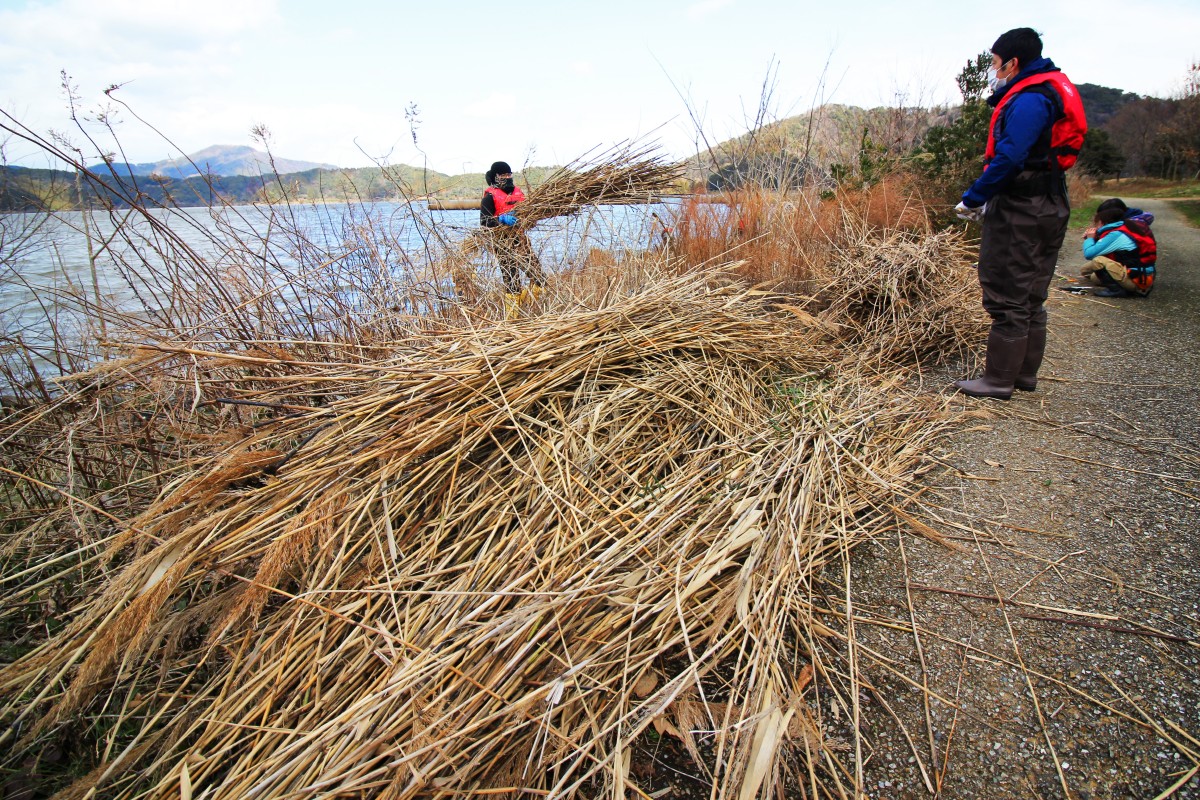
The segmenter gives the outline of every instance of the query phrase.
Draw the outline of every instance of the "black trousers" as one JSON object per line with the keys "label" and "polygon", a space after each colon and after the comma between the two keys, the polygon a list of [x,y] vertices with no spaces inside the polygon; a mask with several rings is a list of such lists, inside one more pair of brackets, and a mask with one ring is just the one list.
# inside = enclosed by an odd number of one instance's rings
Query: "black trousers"
{"label": "black trousers", "polygon": [[522,290],[522,273],[531,285],[541,286],[546,282],[540,263],[527,234],[523,231],[509,227],[490,229],[492,234],[491,240],[494,253],[500,268],[502,280],[507,293],[516,294]]}
{"label": "black trousers", "polygon": [[1070,209],[1067,196],[1057,193],[1031,197],[1023,197],[1001,194],[994,197],[984,218],[979,260],[979,274],[983,306],[992,319],[992,331],[1005,339],[1025,338],[1031,330],[1045,329],[1047,317],[1044,305],[1069,221]]}

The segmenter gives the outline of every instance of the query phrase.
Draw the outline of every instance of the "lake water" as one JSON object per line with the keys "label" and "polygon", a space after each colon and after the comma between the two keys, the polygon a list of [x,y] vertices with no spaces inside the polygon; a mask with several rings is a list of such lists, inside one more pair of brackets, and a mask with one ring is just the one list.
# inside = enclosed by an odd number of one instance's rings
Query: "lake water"
{"label": "lake water", "polygon": [[[67,297],[94,297],[88,242],[96,264],[96,282],[104,303],[131,311],[149,300],[156,280],[188,250],[219,272],[223,265],[251,262],[302,271],[337,257],[342,268],[352,268],[357,259],[376,268],[383,263],[397,280],[422,273],[422,268],[479,227],[477,210],[430,210],[422,203],[333,204],[153,210],[149,218],[123,211],[114,218],[104,213],[23,214],[0,215],[0,336],[31,341],[44,337],[62,309],[75,305]],[[575,265],[593,248],[607,250],[644,249],[653,237],[652,213],[667,214],[667,204],[594,207],[573,216],[541,221],[531,231],[531,241],[548,271]],[[476,257],[476,269],[485,278],[496,278],[497,271],[489,255]],[[56,324],[69,327],[72,321],[64,318]]]}

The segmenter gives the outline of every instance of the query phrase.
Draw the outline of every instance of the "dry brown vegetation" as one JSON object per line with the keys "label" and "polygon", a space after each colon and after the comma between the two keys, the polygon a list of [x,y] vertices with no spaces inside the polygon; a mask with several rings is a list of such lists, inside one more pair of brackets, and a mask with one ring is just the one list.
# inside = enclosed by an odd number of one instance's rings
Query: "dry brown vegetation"
{"label": "dry brown vegetation", "polygon": [[734,256],[742,263],[738,272],[748,279],[794,290],[827,283],[826,267],[832,255],[843,246],[881,235],[902,234],[918,235],[933,233],[927,211],[908,176],[895,175],[867,189],[842,190],[833,195],[812,190],[777,193],[754,189],[732,191],[717,196],[718,203],[705,194],[686,200],[673,221],[671,233],[674,252],[688,265],[716,263]]}
{"label": "dry brown vegetation", "polygon": [[705,783],[722,796],[837,796],[854,785],[863,761],[853,634],[827,595],[844,598],[851,548],[895,523],[931,442],[949,421],[945,399],[919,389],[918,368],[932,360],[964,357],[981,332],[967,245],[957,232],[932,233],[902,185],[887,183],[835,200],[802,193],[738,195],[730,206],[684,204],[669,246],[563,266],[538,305],[514,322],[502,322],[496,287],[477,280],[472,302],[438,294],[436,276],[464,268],[430,231],[432,260],[403,284],[385,275],[386,233],[367,227],[351,250],[323,250],[279,221],[303,258],[281,274],[261,269],[262,244],[229,233],[218,264],[184,246],[166,226],[139,244],[170,253],[169,269],[138,284],[147,308],[135,316],[84,304],[92,320],[103,313],[108,336],[51,382],[44,352],[6,351],[11,409],[0,426],[4,465],[3,626],[8,654],[0,671],[0,743],[10,775],[54,772],[39,754],[66,751],[72,767],[44,780],[64,797],[254,797],[645,796],[633,744],[650,733],[677,738]]}

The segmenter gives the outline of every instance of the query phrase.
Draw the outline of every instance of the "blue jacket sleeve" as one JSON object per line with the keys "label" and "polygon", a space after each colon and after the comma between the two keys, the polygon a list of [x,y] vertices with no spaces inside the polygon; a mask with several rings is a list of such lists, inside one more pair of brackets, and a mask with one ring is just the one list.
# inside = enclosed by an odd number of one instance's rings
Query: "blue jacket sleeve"
{"label": "blue jacket sleeve", "polygon": [[1089,260],[1117,251],[1133,251],[1137,249],[1135,242],[1122,231],[1110,231],[1098,240],[1090,238],[1084,240],[1082,247],[1084,257]]}
{"label": "blue jacket sleeve", "polygon": [[1010,178],[1021,171],[1030,151],[1044,132],[1054,121],[1054,107],[1050,99],[1036,92],[1023,92],[1010,101],[1002,113],[1002,127],[995,143],[995,154],[985,171],[961,197],[965,205],[974,208],[982,205],[995,196]]}

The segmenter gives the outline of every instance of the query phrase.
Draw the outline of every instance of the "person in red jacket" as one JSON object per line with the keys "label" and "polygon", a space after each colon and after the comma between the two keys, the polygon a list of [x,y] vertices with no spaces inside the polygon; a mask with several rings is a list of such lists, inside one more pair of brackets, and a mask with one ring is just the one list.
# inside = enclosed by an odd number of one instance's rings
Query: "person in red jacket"
{"label": "person in red jacket", "polygon": [[994,108],[986,147],[984,172],[964,193],[956,210],[960,217],[983,222],[978,269],[983,305],[991,318],[984,372],[978,379],[956,381],[957,390],[970,396],[1009,400],[1014,390],[1034,391],[1046,344],[1047,316],[1044,305],[1070,216],[1064,171],[1074,165],[1087,128],[1082,102],[1074,85],[1049,59],[1043,58],[1041,37],[1032,28],[1018,28],[1003,33],[992,46],[993,64],[988,77],[993,93],[986,101]]}
{"label": "person in red jacket", "polygon": [[[523,190],[515,185],[511,168],[506,162],[498,161],[493,163],[485,175],[487,186],[480,205],[480,225],[491,230],[492,248],[500,268],[505,290],[505,313],[510,319],[518,315],[521,302],[527,297],[534,299],[540,296],[545,280],[543,271],[526,232],[519,223],[517,206],[526,199]],[[530,284],[528,290],[522,289],[522,274]]]}

